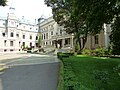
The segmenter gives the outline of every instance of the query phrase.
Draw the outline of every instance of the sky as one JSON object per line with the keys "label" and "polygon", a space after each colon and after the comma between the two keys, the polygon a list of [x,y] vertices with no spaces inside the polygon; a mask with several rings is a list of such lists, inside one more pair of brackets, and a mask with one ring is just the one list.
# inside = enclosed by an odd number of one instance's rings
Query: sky
{"label": "sky", "polygon": [[42,16],[46,18],[50,17],[51,15],[52,17],[52,11],[50,7],[48,7],[44,4],[44,0],[8,0],[7,4],[8,5],[4,7],[0,6],[0,16],[2,17],[6,17],[8,12],[9,12],[9,7],[14,7],[15,9],[15,13],[18,18],[22,18],[23,15],[25,19],[32,21],[41,17]]}

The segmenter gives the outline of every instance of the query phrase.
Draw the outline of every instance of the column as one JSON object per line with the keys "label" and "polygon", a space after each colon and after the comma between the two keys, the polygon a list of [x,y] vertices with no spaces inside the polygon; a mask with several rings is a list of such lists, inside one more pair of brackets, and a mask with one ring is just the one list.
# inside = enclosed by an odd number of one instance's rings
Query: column
{"label": "column", "polygon": [[62,39],[62,46],[64,49],[65,40],[66,39]]}
{"label": "column", "polygon": [[73,43],[74,45],[73,39],[73,35],[70,39],[70,44],[72,49],[74,47]]}

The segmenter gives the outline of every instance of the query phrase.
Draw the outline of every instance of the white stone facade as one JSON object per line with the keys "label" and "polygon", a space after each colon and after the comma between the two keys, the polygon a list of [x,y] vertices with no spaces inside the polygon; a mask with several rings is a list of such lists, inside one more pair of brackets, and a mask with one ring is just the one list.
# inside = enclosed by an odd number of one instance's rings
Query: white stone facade
{"label": "white stone facade", "polygon": [[3,19],[4,18],[0,18],[0,52],[18,52],[22,50],[24,46],[25,47],[29,47],[34,46],[35,48],[38,44],[37,45],[38,39],[38,25],[36,24],[31,24],[18,20],[13,11],[14,11],[14,8],[10,8],[10,12],[9,12],[7,17]]}
{"label": "white stone facade", "polygon": [[[58,25],[51,16],[50,18],[49,16],[49,18],[43,21],[39,24],[40,33],[42,37],[42,46],[45,47],[50,47],[48,46],[57,47],[54,45],[56,45],[60,48],[67,48],[65,47],[73,48],[73,37],[75,37],[71,34],[68,34],[65,32],[63,27]],[[57,40],[57,45],[56,43]],[[39,20],[38,22],[40,22]]]}

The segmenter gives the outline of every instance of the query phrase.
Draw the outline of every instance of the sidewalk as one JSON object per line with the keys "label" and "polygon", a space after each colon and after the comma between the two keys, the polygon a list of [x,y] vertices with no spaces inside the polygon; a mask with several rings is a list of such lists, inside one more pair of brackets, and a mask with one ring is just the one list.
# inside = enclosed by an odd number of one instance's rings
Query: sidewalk
{"label": "sidewalk", "polygon": [[13,59],[23,57],[29,55],[25,53],[24,54],[16,53],[0,53],[0,61],[8,59]]}

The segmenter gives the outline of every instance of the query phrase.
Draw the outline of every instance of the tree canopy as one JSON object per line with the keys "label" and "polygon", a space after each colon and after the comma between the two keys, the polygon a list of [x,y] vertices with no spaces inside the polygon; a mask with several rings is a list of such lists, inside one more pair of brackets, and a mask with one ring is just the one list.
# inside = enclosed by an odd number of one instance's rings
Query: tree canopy
{"label": "tree canopy", "polygon": [[7,0],[0,0],[0,6],[6,6],[7,4],[6,5]]}

